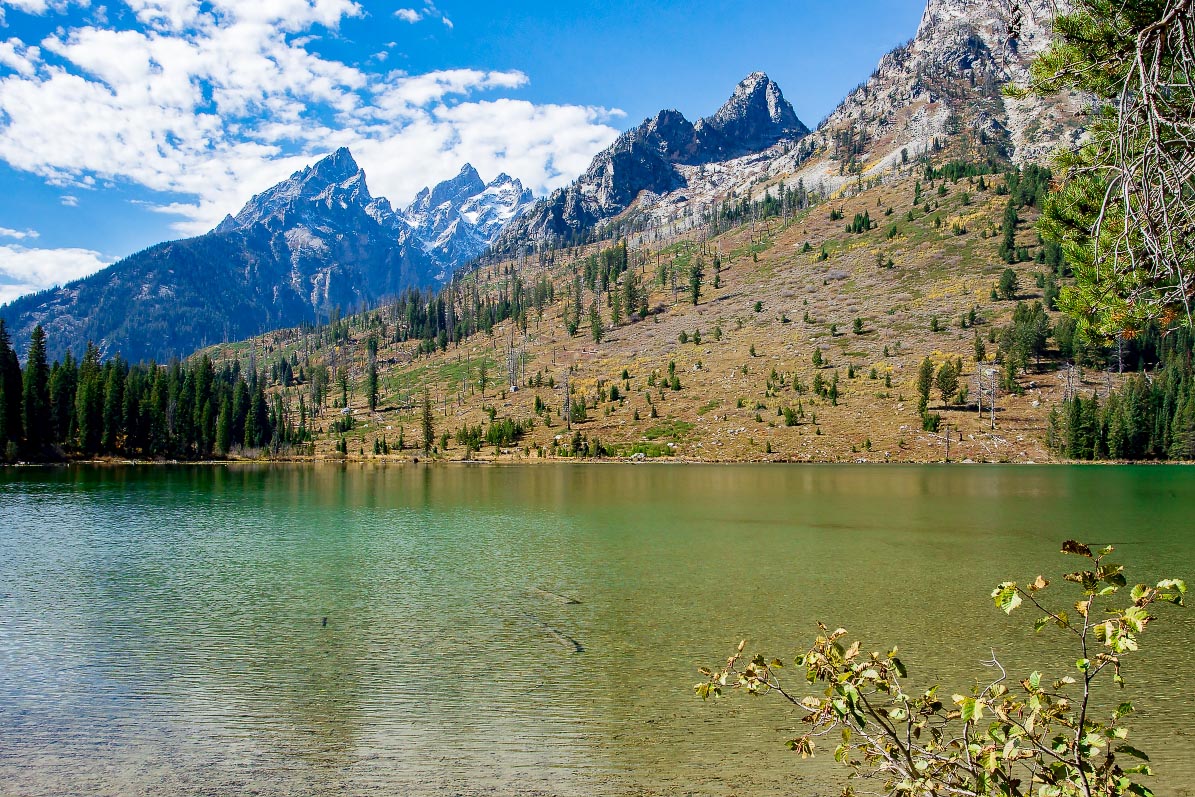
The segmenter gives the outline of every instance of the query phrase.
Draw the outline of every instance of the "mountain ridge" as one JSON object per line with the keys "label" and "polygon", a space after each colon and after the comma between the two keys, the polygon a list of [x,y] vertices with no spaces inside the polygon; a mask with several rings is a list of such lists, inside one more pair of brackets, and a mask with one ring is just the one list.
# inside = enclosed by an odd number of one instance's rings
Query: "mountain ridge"
{"label": "mountain ridge", "polygon": [[0,309],[18,343],[24,344],[37,323],[47,328],[57,356],[68,349],[77,355],[93,340],[105,356],[118,352],[128,359],[168,359],[220,341],[246,337],[277,327],[325,318],[337,307],[348,309],[369,305],[410,288],[426,288],[443,281],[455,267],[477,256],[497,233],[499,227],[530,205],[530,194],[519,181],[504,175],[486,185],[468,163],[455,178],[422,190],[420,197],[442,200],[427,220],[418,215],[417,201],[397,212],[386,198],[371,195],[365,172],[344,146],[253,197],[235,214],[229,214],[207,234],[149,246],[86,278],[15,300]]}
{"label": "mountain ridge", "polygon": [[714,114],[692,123],[674,109],[665,109],[620,135],[612,145],[595,156],[587,170],[576,181],[544,198],[503,233],[496,245],[499,250],[510,250],[520,240],[559,240],[575,237],[626,210],[642,193],[665,194],[689,185],[679,166],[702,166],[770,148],[784,140],[797,141],[809,133],[778,86],[764,72],[754,72],[739,82],[729,100]]}

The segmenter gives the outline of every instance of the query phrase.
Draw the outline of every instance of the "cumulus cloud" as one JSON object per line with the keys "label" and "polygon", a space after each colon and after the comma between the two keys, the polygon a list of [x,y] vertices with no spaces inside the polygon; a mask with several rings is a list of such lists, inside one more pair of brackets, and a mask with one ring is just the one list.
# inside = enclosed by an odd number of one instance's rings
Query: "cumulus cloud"
{"label": "cumulus cloud", "polygon": [[112,262],[93,250],[74,248],[42,249],[11,245],[0,245],[0,304],[6,303],[20,296],[87,276],[108,265]]}
{"label": "cumulus cloud", "polygon": [[35,239],[39,237],[39,233],[35,230],[30,229],[22,230],[18,230],[0,226],[0,238],[10,238],[18,240],[23,240],[28,238]]}
{"label": "cumulus cloud", "polygon": [[[312,36],[364,11],[350,0],[124,0],[139,24],[117,29],[92,23],[60,28],[40,42],[0,41],[0,160],[57,186],[94,188],[110,181],[135,184],[163,195],[153,209],[177,216],[176,230],[187,234],[205,231],[252,196],[337,146],[349,146],[368,173],[371,191],[403,204],[423,185],[454,174],[467,159],[485,174],[502,170],[521,178],[534,190],[547,191],[583,170],[593,153],[614,139],[613,112],[600,108],[537,104],[508,98],[482,100],[476,93],[517,91],[529,81],[523,72],[458,69],[419,74],[369,72],[310,50]],[[53,0],[0,0],[20,10],[41,13],[54,9]],[[431,3],[405,10],[452,25]],[[62,204],[78,202],[67,192]]]}
{"label": "cumulus cloud", "polygon": [[394,11],[394,16],[402,21],[413,24],[417,23],[425,19],[439,20],[442,24],[450,30],[454,28],[454,23],[432,3],[428,3],[421,8],[400,8]]}

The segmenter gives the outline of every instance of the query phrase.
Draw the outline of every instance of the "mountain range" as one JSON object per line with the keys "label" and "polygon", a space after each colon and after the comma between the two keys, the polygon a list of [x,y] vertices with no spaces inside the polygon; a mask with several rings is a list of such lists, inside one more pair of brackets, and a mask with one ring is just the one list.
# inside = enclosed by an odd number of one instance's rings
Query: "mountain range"
{"label": "mountain range", "polygon": [[458,268],[484,254],[501,257],[537,247],[578,243],[612,222],[625,231],[687,228],[721,203],[751,196],[777,179],[799,182],[824,196],[899,177],[898,171],[946,140],[960,141],[969,157],[1026,163],[1079,135],[1084,105],[1079,98],[1013,100],[1002,95],[1002,86],[1025,75],[1029,60],[1047,44],[1051,0],[1025,0],[1014,13],[1000,0],[929,0],[916,36],[884,57],[875,71],[813,132],[800,121],[778,85],[760,71],[746,76],[718,112],[692,123],[676,110],[663,110],[620,136],[574,182],[537,201],[517,180],[503,174],[487,184],[469,164],[454,178],[420,192],[408,207],[396,210],[387,199],[370,195],[364,173],[344,148],[257,196],[205,236],[153,246],[83,280],[16,300],[0,310],[21,347],[36,324],[43,324],[57,348],[80,352],[88,340],[130,359],[184,355],[202,346],[327,317],[337,306],[348,311],[409,289],[432,287],[447,281]]}
{"label": "mountain range", "polygon": [[544,199],[505,231],[497,247],[500,251],[530,240],[564,241],[579,237],[597,225],[622,213],[644,194],[658,196],[682,189],[690,185],[684,167],[700,167],[766,151],[782,141],[794,143],[811,132],[799,119],[778,85],[762,72],[754,72],[739,83],[730,99],[713,115],[691,123],[677,110],[663,110],[620,136],[613,145],[596,156],[587,170],[575,182]]}
{"label": "mountain range", "polygon": [[34,326],[41,323],[48,333],[53,357],[68,349],[77,354],[92,340],[104,354],[119,353],[129,360],[182,356],[208,344],[240,339],[271,329],[327,318],[337,307],[346,312],[413,288],[427,288],[444,280],[456,267],[480,254],[508,222],[532,204],[531,192],[505,173],[487,184],[469,164],[456,177],[420,192],[410,207],[395,211],[387,199],[370,195],[365,173],[344,147],[253,198],[235,215],[230,215],[206,235],[152,246],[82,280],[21,298],[0,310],[19,344],[28,339]]}

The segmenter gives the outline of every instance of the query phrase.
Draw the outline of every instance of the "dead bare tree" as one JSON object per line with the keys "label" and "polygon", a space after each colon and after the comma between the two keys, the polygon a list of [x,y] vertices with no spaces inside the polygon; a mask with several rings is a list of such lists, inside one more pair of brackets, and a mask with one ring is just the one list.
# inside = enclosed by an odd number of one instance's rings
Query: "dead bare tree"
{"label": "dead bare tree", "polygon": [[[1074,57],[1072,51],[1057,48],[1030,82],[1032,92],[1046,96],[1064,88],[1096,92],[1097,112],[1087,143],[1078,151],[1064,154],[1059,161],[1069,183],[1079,186],[1078,196],[1066,199],[1068,207],[1079,208],[1086,202],[1094,207],[1084,282],[1090,282],[1077,310],[1101,315],[1097,330],[1107,337],[1157,320],[1165,327],[1180,319],[1189,327],[1195,319],[1195,172],[1195,0],[1163,0],[1157,19],[1136,29],[1127,47],[1108,46],[1105,52]],[[1110,32],[1123,19],[1106,20]],[[1072,32],[1068,34],[1079,39],[1092,34]]]}
{"label": "dead bare tree", "polygon": [[1195,114],[1192,79],[1195,66],[1195,0],[1170,0],[1161,18],[1138,34],[1135,57],[1120,95],[1116,159],[1112,166],[1105,209],[1114,191],[1119,195],[1119,204],[1124,210],[1122,223],[1108,253],[1114,268],[1144,269],[1150,278],[1130,295],[1132,300],[1165,309],[1180,306],[1192,324],[1191,302],[1195,289],[1192,261],[1195,250]]}

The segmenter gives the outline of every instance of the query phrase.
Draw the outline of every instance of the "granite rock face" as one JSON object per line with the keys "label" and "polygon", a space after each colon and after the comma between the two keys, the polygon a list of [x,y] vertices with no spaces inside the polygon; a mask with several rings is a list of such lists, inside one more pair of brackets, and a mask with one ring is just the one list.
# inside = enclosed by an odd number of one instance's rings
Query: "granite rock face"
{"label": "granite rock face", "polygon": [[519,241],[564,240],[583,234],[595,226],[624,212],[642,193],[666,194],[688,186],[683,167],[717,163],[768,149],[783,141],[796,141],[809,133],[776,83],[759,71],[741,81],[728,101],[714,114],[693,124],[676,110],[664,110],[619,137],[611,146],[597,155],[585,173],[570,185],[541,200],[499,238],[499,248],[513,246]]}

